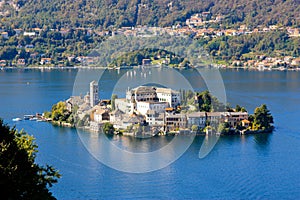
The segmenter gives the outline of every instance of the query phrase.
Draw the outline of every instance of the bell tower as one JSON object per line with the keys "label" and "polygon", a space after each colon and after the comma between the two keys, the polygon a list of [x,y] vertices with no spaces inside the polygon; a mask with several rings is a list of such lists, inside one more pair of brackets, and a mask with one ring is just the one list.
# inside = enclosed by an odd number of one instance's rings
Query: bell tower
{"label": "bell tower", "polygon": [[98,84],[96,81],[92,81],[91,83],[90,81],[90,106],[93,107],[96,105],[97,105],[97,104],[99,100],[99,94],[98,89],[99,91]]}

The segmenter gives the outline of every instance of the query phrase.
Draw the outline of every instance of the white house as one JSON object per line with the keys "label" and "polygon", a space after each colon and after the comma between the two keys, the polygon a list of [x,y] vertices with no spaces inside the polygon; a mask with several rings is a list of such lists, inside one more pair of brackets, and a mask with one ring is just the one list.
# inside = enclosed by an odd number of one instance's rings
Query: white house
{"label": "white house", "polygon": [[9,39],[9,37],[8,32],[2,32],[1,35],[4,39]]}
{"label": "white house", "polygon": [[36,33],[34,32],[24,32],[23,35],[26,36],[32,37],[36,35]]}
{"label": "white house", "polygon": [[136,105],[136,109],[138,113],[142,115],[146,115],[149,110],[152,110],[159,113],[164,112],[167,107],[168,107],[168,103],[166,102],[137,102]]}
{"label": "white house", "polygon": [[107,110],[101,109],[100,110],[96,110],[94,113],[94,116],[93,117],[95,122],[101,123],[101,122],[105,121],[109,121],[110,119],[109,112]]}
{"label": "white house", "polygon": [[179,105],[180,105],[181,101],[180,97],[180,93],[177,91],[167,88],[157,88],[156,91],[157,97],[160,103],[161,102],[168,102],[170,107],[175,107]]}

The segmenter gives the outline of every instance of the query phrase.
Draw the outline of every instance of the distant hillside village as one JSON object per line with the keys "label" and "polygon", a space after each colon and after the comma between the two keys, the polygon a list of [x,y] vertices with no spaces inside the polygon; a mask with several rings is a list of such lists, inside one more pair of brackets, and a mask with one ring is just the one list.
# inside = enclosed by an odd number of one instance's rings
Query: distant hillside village
{"label": "distant hillside village", "polygon": [[[93,49],[107,37],[113,37],[117,35],[123,35],[127,37],[140,37],[159,36],[163,34],[167,34],[173,36],[188,36],[197,40],[214,59],[214,66],[221,67],[240,67],[252,69],[267,70],[298,70],[300,67],[300,49],[299,44],[300,32],[298,27],[286,27],[279,25],[273,25],[253,27],[249,27],[243,24],[238,27],[229,27],[221,26],[225,16],[219,15],[214,16],[209,12],[201,12],[193,15],[184,22],[175,24],[171,27],[150,27],[144,26],[113,28],[109,30],[89,28],[67,28],[61,27],[56,29],[52,29],[39,27],[25,29],[15,28],[9,28],[0,27],[0,44],[3,48],[0,51],[0,67],[56,67],[93,66],[97,67],[97,58],[93,55],[89,55],[89,50]],[[149,57],[143,59],[151,59],[149,64],[158,64],[169,63],[168,59],[160,62],[156,61]],[[142,59],[137,63],[142,65]]]}
{"label": "distant hillside village", "polygon": [[[232,109],[225,112],[205,112],[197,111],[191,106],[184,106],[188,109],[184,109],[181,93],[172,89],[150,86],[140,86],[126,91],[126,98],[118,98],[115,96],[110,100],[99,100],[99,91],[98,84],[93,80],[90,84],[90,91],[84,97],[78,96],[73,96],[64,102],[61,102],[53,106],[52,113],[45,113],[45,117],[52,117],[53,122],[61,125],[65,125],[83,127],[93,132],[110,132],[127,134],[132,135],[137,134],[141,131],[151,135],[173,133],[178,133],[181,131],[193,131],[199,133],[210,133],[208,132],[242,134],[252,130],[254,124],[250,121],[248,112],[244,108],[237,110]],[[199,97],[195,94],[193,102],[198,102]],[[268,124],[269,127],[264,127],[265,131],[272,126]],[[255,129],[260,131],[262,126]],[[273,119],[269,122],[273,123]]]}

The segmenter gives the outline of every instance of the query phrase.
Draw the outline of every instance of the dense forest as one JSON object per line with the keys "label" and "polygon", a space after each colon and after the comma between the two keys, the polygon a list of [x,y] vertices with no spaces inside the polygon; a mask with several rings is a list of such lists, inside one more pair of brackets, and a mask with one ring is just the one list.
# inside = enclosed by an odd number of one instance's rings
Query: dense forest
{"label": "dense forest", "polygon": [[27,28],[38,27],[43,28],[47,27],[51,28],[68,27],[102,27],[107,28],[112,26],[115,27],[144,25],[153,26],[170,26],[176,23],[183,22],[193,14],[205,11],[210,11],[214,16],[219,14],[225,16],[225,23],[232,25],[240,23],[244,23],[250,26],[277,24],[288,26],[300,26],[300,0],[229,0],[225,1],[215,0],[204,0],[200,1],[196,0],[98,0],[75,0],[16,0],[10,1],[2,0],[1,4],[0,23],[5,26],[9,25],[18,28]]}
{"label": "dense forest", "polygon": [[223,36],[213,39],[207,39],[203,38],[199,39],[200,42],[211,55],[217,60],[245,60],[253,58],[251,53],[255,52],[254,56],[255,55],[260,55],[265,54],[274,57],[279,56],[286,56],[288,55],[296,57],[300,56],[300,38],[298,37],[290,38],[286,32],[282,31],[273,31],[275,32],[263,33],[256,33],[234,37]]}

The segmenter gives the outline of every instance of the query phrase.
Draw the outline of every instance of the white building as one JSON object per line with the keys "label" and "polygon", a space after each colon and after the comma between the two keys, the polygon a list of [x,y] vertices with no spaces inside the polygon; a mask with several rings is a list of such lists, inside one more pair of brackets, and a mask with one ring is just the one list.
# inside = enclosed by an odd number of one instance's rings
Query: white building
{"label": "white building", "polygon": [[36,35],[36,33],[34,32],[24,32],[23,35],[26,36],[32,37]]}
{"label": "white building", "polygon": [[167,107],[168,107],[168,103],[166,102],[144,102],[140,101],[142,102],[137,102],[136,105],[136,109],[138,113],[142,115],[146,115],[149,110],[152,110],[159,113],[164,112]]}
{"label": "white building", "polygon": [[110,120],[110,116],[108,111],[103,109],[99,109],[99,110],[97,109],[94,113],[93,115],[94,121],[100,123],[104,121],[108,121]]}
{"label": "white building", "polygon": [[98,83],[96,81],[92,81],[90,84],[90,106],[93,107],[98,104],[99,98],[98,87]]}
{"label": "white building", "polygon": [[4,39],[9,39],[9,37],[8,32],[2,32],[1,35]]}
{"label": "white building", "polygon": [[155,87],[145,86],[141,86],[136,88],[135,88],[131,90],[128,90],[126,94],[126,98],[128,102],[146,101],[158,101],[156,93],[156,89]]}
{"label": "white building", "polygon": [[167,88],[157,88],[156,91],[157,97],[160,103],[161,102],[168,102],[170,107],[174,107],[173,108],[179,105],[180,105],[181,101],[180,97],[180,93],[177,91]]}

